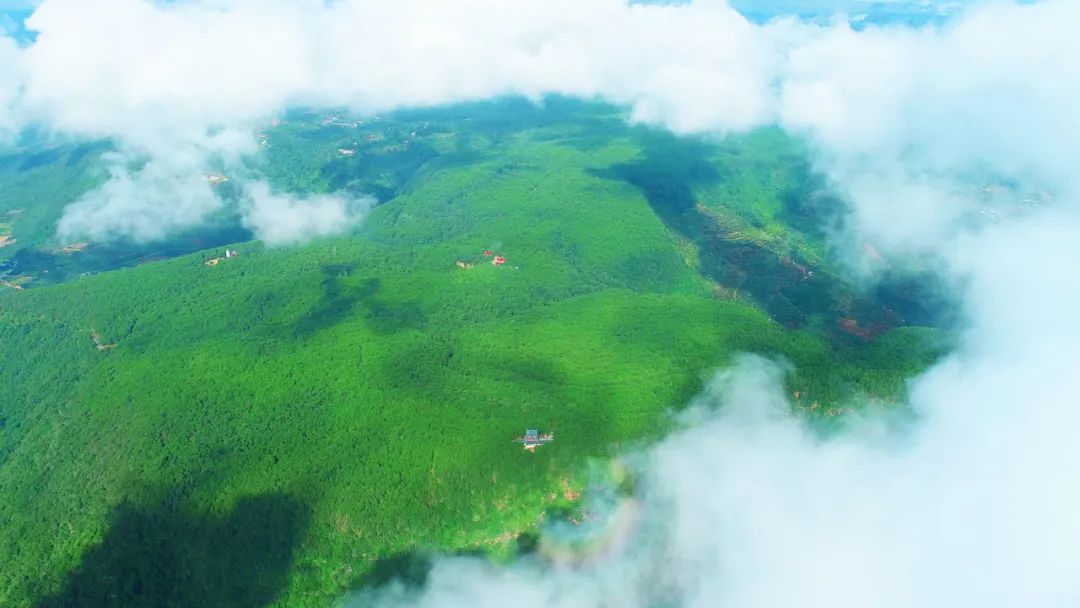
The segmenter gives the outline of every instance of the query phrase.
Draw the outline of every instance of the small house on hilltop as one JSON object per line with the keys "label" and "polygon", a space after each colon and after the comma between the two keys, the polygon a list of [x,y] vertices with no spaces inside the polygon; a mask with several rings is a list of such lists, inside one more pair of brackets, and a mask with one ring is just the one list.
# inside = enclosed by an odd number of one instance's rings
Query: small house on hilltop
{"label": "small house on hilltop", "polygon": [[516,439],[515,442],[522,443],[525,450],[530,451],[535,451],[537,447],[541,446],[554,440],[554,433],[541,434],[538,429],[527,429],[522,436]]}
{"label": "small house on hilltop", "polygon": [[227,248],[225,251],[224,256],[220,257],[213,258],[205,262],[205,265],[209,267],[214,267],[224,260],[233,258],[239,256],[238,252]]}
{"label": "small house on hilltop", "polygon": [[85,250],[89,247],[89,242],[77,242],[65,246],[60,249],[59,252],[65,255],[70,255],[81,252]]}

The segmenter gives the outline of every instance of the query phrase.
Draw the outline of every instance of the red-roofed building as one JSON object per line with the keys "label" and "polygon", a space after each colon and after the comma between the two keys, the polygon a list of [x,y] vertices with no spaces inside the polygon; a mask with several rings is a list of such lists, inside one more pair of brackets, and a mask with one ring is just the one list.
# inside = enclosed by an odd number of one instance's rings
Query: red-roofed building
{"label": "red-roofed building", "polygon": [[494,266],[500,266],[506,263],[507,260],[504,257],[500,256],[495,256],[492,262]]}

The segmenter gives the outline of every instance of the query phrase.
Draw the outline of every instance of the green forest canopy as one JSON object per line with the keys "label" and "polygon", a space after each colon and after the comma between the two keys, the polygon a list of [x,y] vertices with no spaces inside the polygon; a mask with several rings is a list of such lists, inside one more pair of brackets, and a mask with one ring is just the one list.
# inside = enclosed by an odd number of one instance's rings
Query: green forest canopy
{"label": "green forest canopy", "polygon": [[[356,126],[324,124],[321,115],[298,112],[271,129],[259,169],[277,187],[291,191],[375,193],[382,202],[354,233],[290,248],[267,248],[255,241],[235,244],[240,256],[207,268],[208,246],[249,239],[226,212],[217,228],[143,246],[91,243],[84,253],[58,253],[53,229],[64,205],[103,179],[99,157],[108,143],[69,145],[0,157],[1,210],[17,242],[0,253],[28,289],[0,289],[0,554],[0,605],[326,605],[418,548],[458,552],[507,550],[516,534],[534,529],[542,513],[567,502],[559,488],[581,486],[586,465],[657,437],[713,371],[742,351],[785,359],[795,368],[787,381],[799,404],[822,412],[900,396],[904,380],[939,356],[943,341],[915,279],[867,294],[844,281],[821,232],[826,193],[797,142],[771,129],[720,141],[676,137],[626,124],[612,107],[554,99],[542,108],[517,100],[400,113]],[[526,427],[556,432],[557,441],[530,455],[510,441]],[[485,249],[506,257],[506,265],[494,267]]]}

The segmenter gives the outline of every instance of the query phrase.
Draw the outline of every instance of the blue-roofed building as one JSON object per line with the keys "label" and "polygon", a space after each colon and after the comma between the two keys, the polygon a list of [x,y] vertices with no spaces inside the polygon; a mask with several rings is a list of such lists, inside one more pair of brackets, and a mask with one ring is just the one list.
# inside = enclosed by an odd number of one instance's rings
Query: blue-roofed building
{"label": "blue-roofed building", "polygon": [[554,433],[541,434],[538,429],[527,429],[522,436],[517,438],[515,441],[524,444],[524,450],[534,451],[538,447],[554,440]]}

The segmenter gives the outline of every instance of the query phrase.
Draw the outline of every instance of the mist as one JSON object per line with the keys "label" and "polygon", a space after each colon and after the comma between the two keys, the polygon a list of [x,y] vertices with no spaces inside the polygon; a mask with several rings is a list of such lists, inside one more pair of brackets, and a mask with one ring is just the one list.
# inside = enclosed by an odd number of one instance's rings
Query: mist
{"label": "mist", "polygon": [[328,195],[315,195],[298,197],[273,192],[270,186],[262,182],[253,182],[245,186],[242,223],[261,240],[270,246],[299,244],[316,237],[338,234],[357,224],[377,201],[372,197],[363,197]]}
{"label": "mist", "polygon": [[164,239],[174,232],[202,225],[210,215],[223,207],[223,202],[208,182],[203,172],[203,159],[201,153],[175,149],[173,156],[144,159],[121,153],[110,153],[102,156],[109,169],[109,179],[99,188],[90,191],[68,206],[58,224],[58,237],[68,241],[84,238],[96,241],[125,240],[140,243]]}

